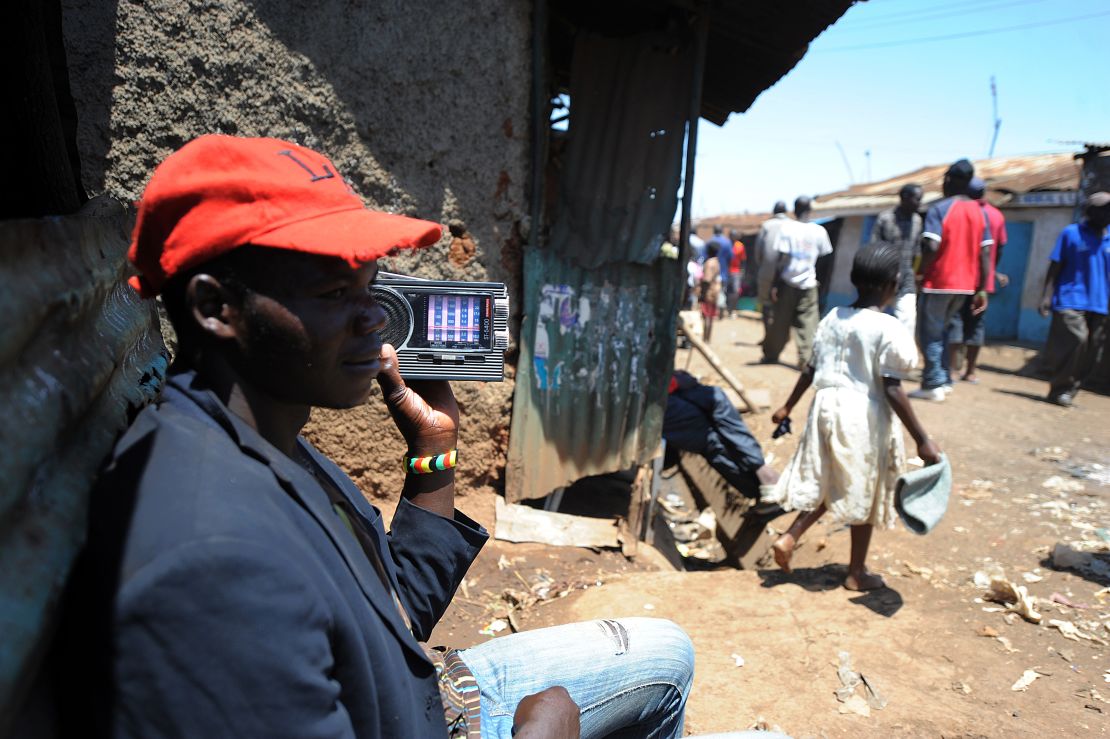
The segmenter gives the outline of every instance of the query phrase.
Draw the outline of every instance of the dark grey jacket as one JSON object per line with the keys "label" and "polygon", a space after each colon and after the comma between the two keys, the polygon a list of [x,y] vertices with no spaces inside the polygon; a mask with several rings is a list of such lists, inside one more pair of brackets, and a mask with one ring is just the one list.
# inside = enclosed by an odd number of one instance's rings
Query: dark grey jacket
{"label": "dark grey jacket", "polygon": [[[68,715],[82,717],[67,733],[141,737],[434,737],[447,735],[434,672],[366,556],[312,475],[271,446],[199,384],[192,372],[172,376],[159,402],[142,411],[120,442],[94,493],[89,543],[76,572],[67,629],[70,650],[63,655],[80,676],[88,713],[71,703]],[[387,536],[379,514],[338,467],[300,440],[364,519],[419,638],[426,639],[488,535],[482,528],[458,512],[451,521],[401,500]]]}

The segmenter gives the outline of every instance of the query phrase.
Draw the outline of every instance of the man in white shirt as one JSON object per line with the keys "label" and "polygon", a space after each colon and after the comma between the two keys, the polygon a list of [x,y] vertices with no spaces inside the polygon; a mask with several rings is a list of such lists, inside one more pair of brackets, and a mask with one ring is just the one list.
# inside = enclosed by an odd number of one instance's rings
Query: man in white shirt
{"label": "man in white shirt", "polygon": [[770,326],[774,313],[770,294],[775,278],[777,267],[777,256],[774,250],[782,224],[788,220],[786,203],[778,200],[773,207],[773,217],[762,223],[751,253],[755,260],[756,267],[758,297],[766,336],[770,331]]}
{"label": "man in white shirt", "polygon": [[774,316],[763,343],[763,363],[776,363],[788,339],[789,328],[793,325],[798,354],[798,365],[801,370],[807,365],[812,353],[813,337],[819,320],[818,297],[818,284],[816,266],[818,258],[832,252],[832,246],[827,232],[822,226],[808,221],[812,205],[810,197],[802,196],[795,201],[795,221],[784,221],[775,242],[775,251],[778,255],[775,280],[770,295],[774,308]]}

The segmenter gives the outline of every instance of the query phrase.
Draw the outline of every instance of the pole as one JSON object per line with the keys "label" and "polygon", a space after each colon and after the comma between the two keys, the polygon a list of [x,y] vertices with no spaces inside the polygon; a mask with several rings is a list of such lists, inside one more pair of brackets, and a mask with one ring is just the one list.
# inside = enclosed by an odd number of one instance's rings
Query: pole
{"label": "pole", "polygon": [[689,111],[687,122],[687,140],[683,186],[682,210],[679,233],[681,253],[680,265],[684,266],[688,260],[694,173],[697,141],[698,122],[700,118],[702,91],[709,25],[709,11],[707,5],[701,4],[698,9],[695,53]]}

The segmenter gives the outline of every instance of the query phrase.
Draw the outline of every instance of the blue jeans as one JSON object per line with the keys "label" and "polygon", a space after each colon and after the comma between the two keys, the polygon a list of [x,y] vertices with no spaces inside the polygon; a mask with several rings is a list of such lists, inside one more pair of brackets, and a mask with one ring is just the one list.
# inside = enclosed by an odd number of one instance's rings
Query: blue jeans
{"label": "blue jeans", "polygon": [[947,327],[952,317],[968,297],[963,294],[931,293],[923,293],[920,298],[918,321],[919,342],[924,359],[921,385],[922,389],[933,389],[949,383],[950,379],[945,358]]}
{"label": "blue jeans", "polygon": [[564,625],[504,636],[460,652],[461,657],[473,674],[480,689],[482,737],[510,738],[514,712],[522,698],[556,685],[564,686],[581,710],[581,736],[585,739],[592,737],[638,737],[663,739],[682,736],[684,710],[693,677],[694,663],[693,646],[685,632],[668,620],[645,618],[626,618]]}

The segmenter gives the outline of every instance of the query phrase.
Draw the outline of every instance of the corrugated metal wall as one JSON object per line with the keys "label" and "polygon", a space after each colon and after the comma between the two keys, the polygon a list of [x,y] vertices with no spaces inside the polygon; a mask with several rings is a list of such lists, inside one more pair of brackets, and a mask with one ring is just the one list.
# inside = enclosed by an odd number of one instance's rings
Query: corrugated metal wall
{"label": "corrugated metal wall", "polygon": [[144,302],[124,283],[129,220],[120,208],[93,202],[80,215],[0,223],[0,281],[0,311],[6,318],[0,325],[0,406],[6,410],[0,429],[0,699],[0,735],[9,727],[31,682],[30,677],[52,627],[54,609],[74,557],[84,538],[88,486],[132,410],[148,402],[160,387],[167,363],[152,300]]}
{"label": "corrugated metal wall", "polygon": [[675,322],[686,270],[674,259],[659,258],[659,247],[676,210],[693,60],[690,41],[684,31],[672,39],[656,34],[617,38],[583,33],[576,41],[571,80],[571,112],[566,165],[561,177],[549,247],[526,249],[524,261],[524,297],[520,359],[514,398],[506,492],[510,500],[538,498],[581,477],[624,469],[647,460],[658,446],[667,383],[673,362]]}

